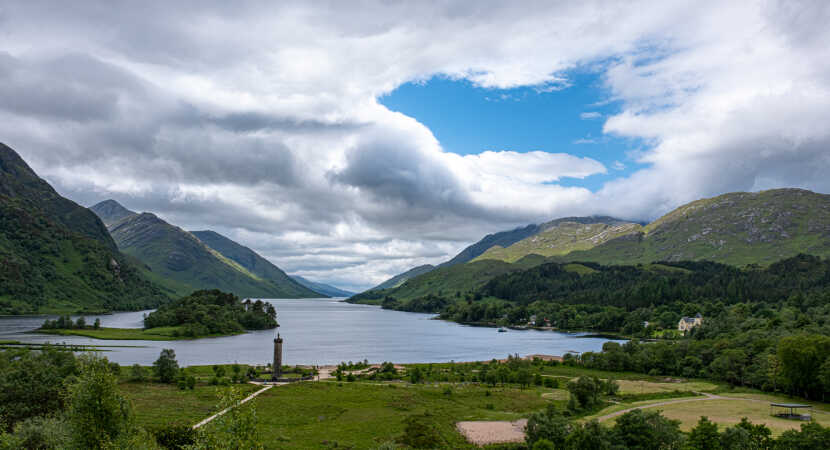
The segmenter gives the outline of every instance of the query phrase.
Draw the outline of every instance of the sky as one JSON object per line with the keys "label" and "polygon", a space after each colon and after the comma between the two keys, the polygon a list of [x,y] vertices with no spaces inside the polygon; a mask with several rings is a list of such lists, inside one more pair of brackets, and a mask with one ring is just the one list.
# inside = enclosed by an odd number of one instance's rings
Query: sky
{"label": "sky", "polygon": [[80,1],[67,8],[53,2],[7,0],[0,4],[0,141],[15,149],[62,194],[86,206],[111,197],[133,210],[149,211],[187,230],[212,229],[252,248],[288,272],[359,291],[419,264],[442,262],[486,234],[564,216],[601,214],[648,222],[689,201],[728,192],[797,187],[830,193],[830,26],[830,3],[823,1],[753,1],[413,2],[221,1],[178,2]]}

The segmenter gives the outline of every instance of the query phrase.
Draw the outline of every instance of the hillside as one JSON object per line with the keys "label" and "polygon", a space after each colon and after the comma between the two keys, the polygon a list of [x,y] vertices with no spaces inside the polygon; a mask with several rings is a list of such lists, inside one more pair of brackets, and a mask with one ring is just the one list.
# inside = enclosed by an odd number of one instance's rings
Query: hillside
{"label": "hillside", "polygon": [[197,289],[219,289],[243,297],[276,298],[291,298],[298,297],[295,283],[291,283],[292,289],[287,289],[276,283],[258,276],[239,264],[206,245],[192,234],[168,223],[150,213],[141,213],[124,219],[111,225],[110,232],[121,251],[136,258],[146,265],[146,275],[164,287],[171,293],[180,296],[186,295]]}
{"label": "hillside", "polygon": [[121,220],[129,216],[136,215],[137,213],[127,209],[114,200],[106,200],[90,207],[89,209],[97,215],[107,227],[108,227]]}
{"label": "hillside", "polygon": [[767,264],[802,253],[830,257],[830,196],[799,189],[776,189],[754,193],[731,193],[712,198],[698,200],[682,206],[649,224],[641,231],[617,238],[586,251],[575,251],[560,259],[574,261],[593,261],[605,264],[644,263],[655,261],[706,260],[740,266],[751,264]]}
{"label": "hillside", "polygon": [[137,269],[124,255],[120,254],[101,220],[89,210],[61,196],[45,181],[38,176],[15,151],[0,143],[0,314],[120,310],[130,310],[155,307],[169,300],[159,288],[140,274]]}
{"label": "hillside", "polygon": [[501,275],[534,267],[546,262],[545,258],[538,255],[530,255],[513,263],[495,260],[485,260],[437,268],[431,271],[408,280],[396,288],[365,292],[351,297],[348,301],[354,303],[378,303],[387,296],[404,301],[433,294],[438,296],[457,297],[466,295],[481,287],[490,280]]}
{"label": "hillside", "polygon": [[405,282],[410,279],[429,272],[435,269],[435,266],[427,264],[427,265],[418,266],[395,276],[372,288],[367,291],[376,291],[398,287]]}
{"label": "hillside", "polygon": [[499,245],[493,246],[479,256],[475,260],[491,259],[512,262],[531,254],[546,256],[564,255],[577,250],[586,250],[623,235],[642,230],[642,226],[636,223],[627,222],[609,217],[570,217],[555,220],[541,225],[538,232],[507,247]]}
{"label": "hillside", "polygon": [[321,297],[320,293],[299,282],[288,275],[278,267],[252,250],[214,231],[207,230],[203,231],[192,231],[191,233],[207,246],[240,265],[251,273],[280,287],[288,298],[299,298]]}
{"label": "hillside", "polygon": [[314,282],[298,275],[294,275],[290,277],[300,284],[313,291],[323,296],[336,297],[349,297],[356,294],[353,292],[344,290],[328,284],[318,282]]}

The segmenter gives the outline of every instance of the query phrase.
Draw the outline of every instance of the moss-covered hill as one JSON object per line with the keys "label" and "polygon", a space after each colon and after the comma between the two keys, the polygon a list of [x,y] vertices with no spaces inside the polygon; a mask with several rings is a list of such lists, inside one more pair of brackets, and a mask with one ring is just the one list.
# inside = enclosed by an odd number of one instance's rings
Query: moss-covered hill
{"label": "moss-covered hill", "polygon": [[146,266],[146,275],[163,286],[172,294],[182,296],[199,289],[218,289],[244,297],[279,298],[317,297],[318,295],[291,280],[287,285],[263,277],[253,272],[237,262],[208,246],[191,233],[168,223],[151,213],[142,213],[127,217],[111,225],[110,232],[121,251],[138,259]]}
{"label": "moss-covered hill", "polygon": [[643,263],[655,261],[706,260],[741,266],[749,264],[767,264],[802,253],[830,257],[830,196],[799,189],[776,189],[754,193],[731,193],[690,203],[680,207],[649,224],[642,230],[607,242],[585,251],[575,251],[561,258],[565,260],[593,261],[606,264]]}
{"label": "moss-covered hill", "polygon": [[640,224],[624,221],[609,217],[570,217],[556,220],[543,224],[539,227],[540,231],[507,247],[495,245],[473,260],[478,261],[488,259],[514,262],[528,255],[535,254],[545,256],[564,255],[577,250],[587,250],[620,236],[639,231],[643,228]]}
{"label": "moss-covered hill", "polygon": [[15,151],[0,143],[0,314],[118,310],[126,310],[156,307],[169,299],[157,286],[141,275],[133,263],[118,251],[103,223],[92,212],[61,196],[45,181],[38,176]]}
{"label": "moss-covered hill", "polygon": [[324,293],[315,291],[289,276],[282,270],[252,250],[214,231],[207,230],[203,231],[192,231],[191,233],[210,248],[240,265],[256,276],[269,281],[277,286],[284,292],[284,296],[292,298],[296,297],[307,298],[328,296]]}
{"label": "moss-covered hill", "polygon": [[631,264],[664,261],[692,261],[707,260],[737,266],[752,264],[765,265],[803,253],[826,257],[830,256],[830,196],[799,189],[778,189],[754,193],[732,193],[688,203],[644,227],[637,224],[601,218],[588,222],[586,218],[568,218],[551,222],[540,232],[506,248],[492,247],[470,263],[440,268],[412,278],[396,287],[357,295],[352,300],[356,302],[379,302],[387,296],[404,301],[429,295],[448,296],[469,293],[499,275],[520,271],[547,262],[585,261],[606,264]]}

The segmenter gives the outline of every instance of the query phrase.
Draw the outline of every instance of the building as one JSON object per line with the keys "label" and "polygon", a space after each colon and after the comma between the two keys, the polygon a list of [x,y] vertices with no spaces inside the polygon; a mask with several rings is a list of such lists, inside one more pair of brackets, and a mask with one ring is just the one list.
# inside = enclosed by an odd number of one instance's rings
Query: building
{"label": "building", "polygon": [[692,317],[682,317],[678,324],[678,331],[685,333],[689,330],[696,327],[701,325],[703,320],[702,315],[699,313]]}

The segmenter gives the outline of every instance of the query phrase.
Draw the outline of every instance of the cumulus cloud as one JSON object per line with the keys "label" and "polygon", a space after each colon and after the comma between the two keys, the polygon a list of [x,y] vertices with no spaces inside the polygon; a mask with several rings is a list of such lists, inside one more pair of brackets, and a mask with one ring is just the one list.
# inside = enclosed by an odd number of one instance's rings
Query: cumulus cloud
{"label": "cumulus cloud", "polygon": [[[61,192],[87,205],[112,196],[132,209],[155,211],[175,224],[194,229],[214,228],[258,250],[286,270],[360,289],[417,264],[440,262],[485,233],[565,215],[605,213],[643,221],[694,198],[728,191],[797,186],[830,192],[827,118],[830,114],[830,6],[825,2],[539,2],[525,2],[521,8],[505,2],[444,2],[427,7],[413,2],[365,2],[359,7],[333,2],[195,2],[188,4],[161,2],[76,2],[72,8],[57,8],[49,2],[11,0],[0,7],[0,139],[17,150]],[[575,143],[595,143],[612,136],[635,139],[643,146],[627,160],[610,164],[615,171],[634,161],[645,168],[607,183],[597,192],[559,184],[564,178],[581,178],[609,172],[601,162],[550,148],[470,149],[465,156],[447,153],[429,129],[414,119],[388,110],[376,100],[405,82],[424,81],[435,75],[467,80],[483,88],[532,87],[540,92],[569,88],[568,70],[576,68],[598,71],[609,99],[621,105],[618,114],[581,113],[581,119],[603,120],[606,136],[585,138]]]}

